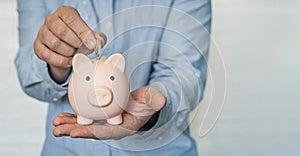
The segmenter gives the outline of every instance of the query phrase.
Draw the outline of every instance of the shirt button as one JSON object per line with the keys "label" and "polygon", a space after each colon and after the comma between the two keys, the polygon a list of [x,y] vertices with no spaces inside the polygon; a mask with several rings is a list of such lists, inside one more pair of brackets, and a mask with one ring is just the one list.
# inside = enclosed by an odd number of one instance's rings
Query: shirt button
{"label": "shirt button", "polygon": [[109,21],[105,23],[105,28],[108,30],[110,30],[112,26],[112,23]]}
{"label": "shirt button", "polygon": [[160,136],[156,139],[158,140],[162,140],[164,138]]}
{"label": "shirt button", "polygon": [[184,121],[184,117],[180,116],[179,116],[178,120],[179,122],[183,122]]}
{"label": "shirt button", "polygon": [[58,100],[59,99],[55,97],[51,100],[54,102],[57,102]]}
{"label": "shirt button", "polygon": [[85,1],[82,1],[82,4],[85,5],[87,4],[87,1],[83,0]]}

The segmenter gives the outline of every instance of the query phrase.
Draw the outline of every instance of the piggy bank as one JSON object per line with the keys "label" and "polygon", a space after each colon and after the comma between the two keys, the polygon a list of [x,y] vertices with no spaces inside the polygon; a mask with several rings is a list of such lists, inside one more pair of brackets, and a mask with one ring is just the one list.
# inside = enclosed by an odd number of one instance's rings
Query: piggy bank
{"label": "piggy bank", "polygon": [[84,125],[91,124],[95,120],[106,120],[110,124],[118,124],[122,123],[122,113],[126,106],[130,95],[128,79],[124,72],[125,64],[125,59],[121,54],[117,53],[112,55],[108,58],[96,59],[89,59],[86,55],[82,54],[76,54],[73,58],[73,71],[69,82],[68,89],[68,97],[71,105],[74,110],[77,114],[77,122]]}

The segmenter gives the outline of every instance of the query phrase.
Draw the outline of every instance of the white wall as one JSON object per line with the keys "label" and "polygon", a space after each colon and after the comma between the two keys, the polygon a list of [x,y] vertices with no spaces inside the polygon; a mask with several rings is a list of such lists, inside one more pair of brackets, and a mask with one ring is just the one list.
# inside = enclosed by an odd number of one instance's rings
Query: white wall
{"label": "white wall", "polygon": [[192,123],[193,134],[197,139],[200,155],[211,156],[295,156],[300,154],[300,116],[299,112],[300,108],[299,102],[300,92],[300,23],[300,3],[296,0],[224,0],[213,0],[213,31],[212,36],[217,42],[224,59],[227,70],[227,95],[223,111],[220,118],[212,131],[208,135],[203,138],[197,137],[199,118],[196,118]]}
{"label": "white wall", "polygon": [[0,3],[0,54],[0,105],[0,155],[21,155],[28,156],[39,155],[43,144],[44,138],[46,110],[46,104],[37,101],[28,97],[22,92],[18,82],[16,73],[13,62],[18,47],[17,26],[17,22],[16,1],[12,0],[1,0]]}

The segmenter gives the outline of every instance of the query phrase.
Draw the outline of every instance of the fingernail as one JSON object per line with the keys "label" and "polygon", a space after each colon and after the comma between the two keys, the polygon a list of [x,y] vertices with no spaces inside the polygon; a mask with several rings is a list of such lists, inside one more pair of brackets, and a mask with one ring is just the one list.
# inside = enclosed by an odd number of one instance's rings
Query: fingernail
{"label": "fingernail", "polygon": [[157,103],[157,105],[155,106],[159,107],[154,109],[157,109],[159,110],[160,109],[164,106],[166,102],[166,98],[161,94],[156,94],[155,97],[154,97]]}
{"label": "fingernail", "polygon": [[59,125],[61,123],[59,121],[55,120],[54,122],[54,126]]}
{"label": "fingernail", "polygon": [[92,49],[95,48],[96,44],[95,42],[97,41],[91,39],[87,39],[85,42],[85,44],[88,49]]}
{"label": "fingernail", "polygon": [[159,95],[159,103],[162,105],[166,104],[165,103],[165,97],[163,95]]}
{"label": "fingernail", "polygon": [[56,126],[60,124],[57,118],[56,117],[53,121],[53,125]]}
{"label": "fingernail", "polygon": [[61,131],[56,129],[55,128],[53,132],[54,136],[59,137],[61,136]]}

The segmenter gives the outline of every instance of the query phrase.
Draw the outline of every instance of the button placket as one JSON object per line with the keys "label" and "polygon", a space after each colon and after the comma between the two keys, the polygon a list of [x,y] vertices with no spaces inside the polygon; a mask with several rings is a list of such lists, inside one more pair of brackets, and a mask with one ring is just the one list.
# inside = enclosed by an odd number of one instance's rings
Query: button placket
{"label": "button placket", "polygon": [[107,29],[109,31],[110,30],[112,26],[112,22],[111,21],[107,21],[105,24],[106,31]]}

